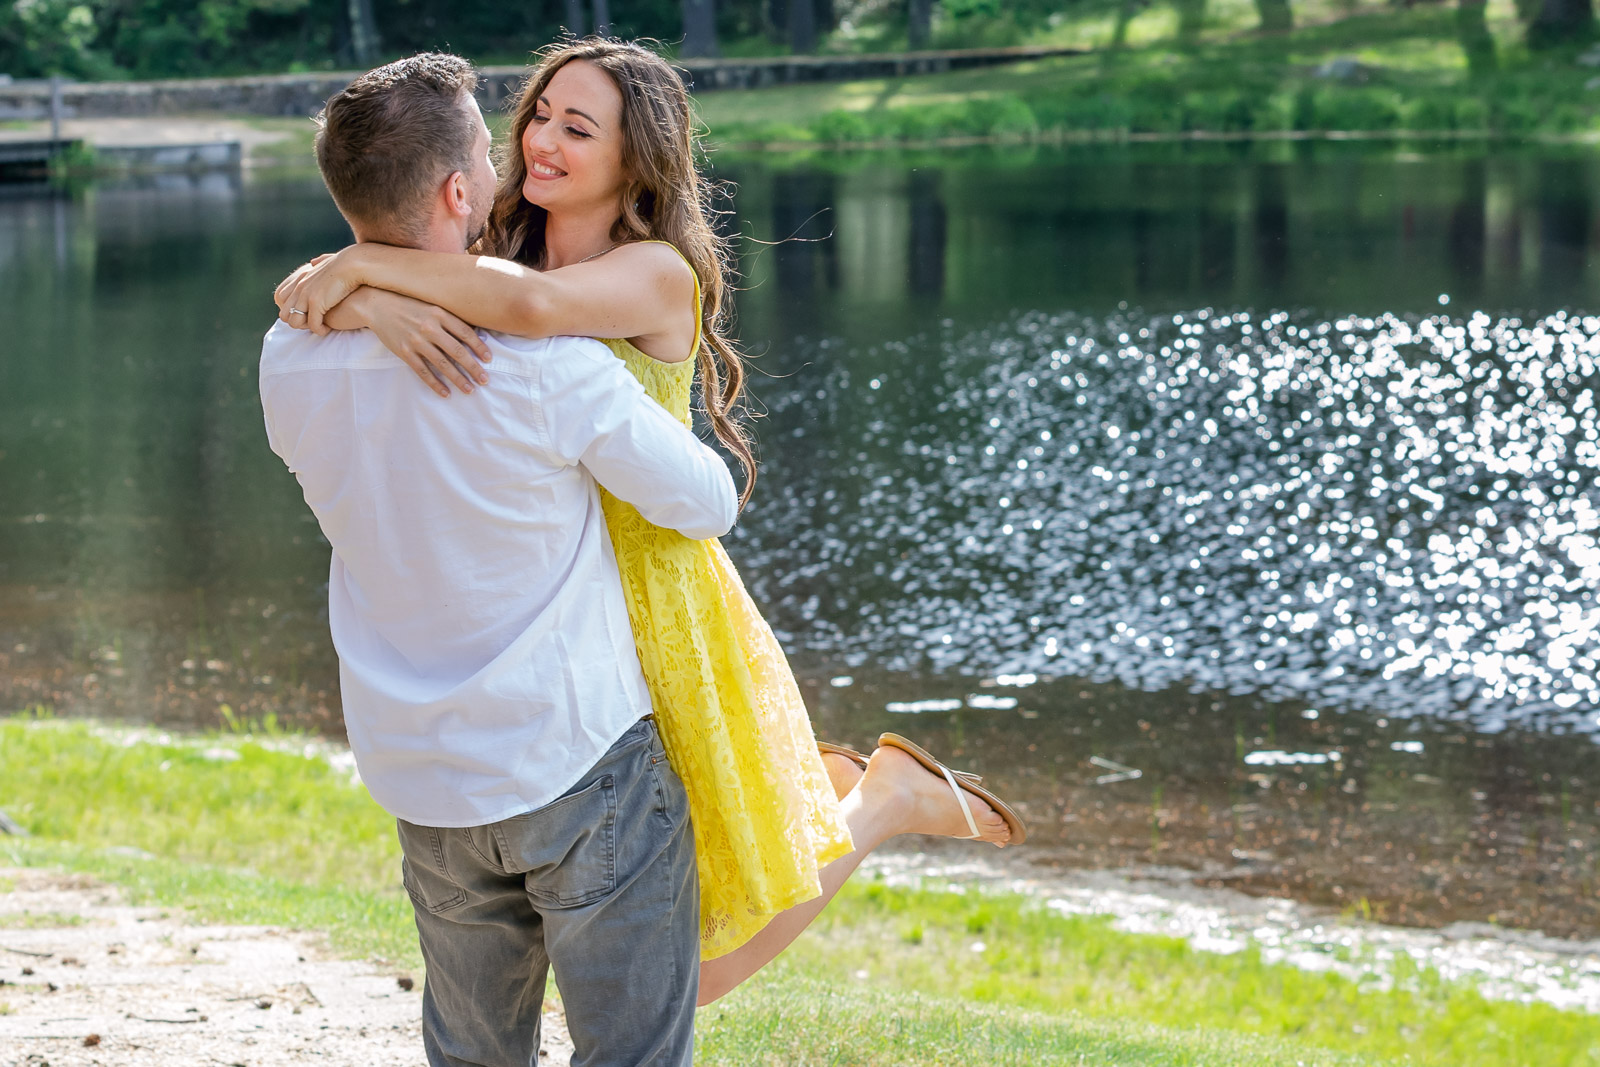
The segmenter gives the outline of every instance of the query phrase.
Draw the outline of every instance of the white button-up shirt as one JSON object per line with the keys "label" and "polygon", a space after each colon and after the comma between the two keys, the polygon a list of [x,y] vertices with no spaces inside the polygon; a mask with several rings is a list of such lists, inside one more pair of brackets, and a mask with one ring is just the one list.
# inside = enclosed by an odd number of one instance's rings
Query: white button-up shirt
{"label": "white button-up shirt", "polygon": [[489,383],[468,395],[436,396],[367,330],[318,336],[278,324],[265,336],[259,383],[269,442],[297,478],[333,550],[329,584],[330,628],[339,659],[344,716],[358,768],[373,797],[392,814],[412,823],[443,827],[482,825],[539,808],[567,791],[631,724],[652,711],[595,483],[632,503],[651,521],[697,539],[722,535],[736,516],[736,492],[724,462],[652,400],[608,348],[585,338],[534,340],[485,334],[493,354]]}

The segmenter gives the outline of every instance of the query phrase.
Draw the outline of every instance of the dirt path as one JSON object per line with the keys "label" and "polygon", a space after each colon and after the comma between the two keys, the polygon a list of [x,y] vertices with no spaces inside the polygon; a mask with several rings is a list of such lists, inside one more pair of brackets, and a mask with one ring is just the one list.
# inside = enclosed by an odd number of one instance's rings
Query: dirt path
{"label": "dirt path", "polygon": [[[113,147],[191,144],[238,141],[247,153],[253,148],[283,140],[289,135],[285,130],[269,128],[243,120],[224,117],[196,116],[192,117],[175,116],[155,118],[120,118],[68,119],[61,124],[62,137],[82,140],[96,147]],[[48,137],[50,128],[47,121],[12,123],[0,129],[0,140],[32,140]]]}
{"label": "dirt path", "polygon": [[[261,1067],[314,1063],[336,1067],[403,1067],[424,1064],[420,1030],[420,985],[379,962],[332,958],[319,935],[260,927],[199,925],[185,921],[178,911],[125,905],[118,889],[82,877],[29,869],[0,869],[0,1067],[169,1067],[174,1064]],[[558,1013],[547,1011],[541,1063],[567,1063],[572,1051]]]}

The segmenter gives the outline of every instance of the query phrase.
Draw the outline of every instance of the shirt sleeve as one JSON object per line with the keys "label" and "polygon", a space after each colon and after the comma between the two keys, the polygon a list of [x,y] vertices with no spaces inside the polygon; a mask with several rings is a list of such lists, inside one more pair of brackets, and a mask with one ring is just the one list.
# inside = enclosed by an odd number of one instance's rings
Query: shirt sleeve
{"label": "shirt sleeve", "polygon": [[541,366],[538,401],[551,448],[564,464],[584,466],[602,487],[637,508],[646,520],[697,540],[721,536],[731,528],[737,515],[737,495],[731,475],[720,457],[650,397],[617,357],[597,342],[581,339],[556,339]]}

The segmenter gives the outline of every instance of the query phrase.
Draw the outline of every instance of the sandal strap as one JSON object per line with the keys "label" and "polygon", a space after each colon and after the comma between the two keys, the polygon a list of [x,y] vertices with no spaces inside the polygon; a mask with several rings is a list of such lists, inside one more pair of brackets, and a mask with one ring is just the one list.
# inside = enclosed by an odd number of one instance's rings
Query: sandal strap
{"label": "sandal strap", "polygon": [[940,767],[960,806],[971,834],[961,839],[977,839],[981,836],[968,803],[965,798],[965,791],[961,787],[955,774],[948,768],[941,764]]}

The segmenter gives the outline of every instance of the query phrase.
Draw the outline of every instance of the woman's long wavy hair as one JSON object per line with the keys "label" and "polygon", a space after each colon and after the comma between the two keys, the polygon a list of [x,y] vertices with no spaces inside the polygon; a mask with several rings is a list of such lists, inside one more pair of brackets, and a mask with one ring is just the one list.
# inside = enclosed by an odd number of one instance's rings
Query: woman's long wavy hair
{"label": "woman's long wavy hair", "polygon": [[537,62],[518,98],[499,167],[500,181],[480,251],[544,269],[546,209],[526,202],[522,193],[527,176],[522,140],[549,82],[561,66],[579,60],[591,63],[611,76],[622,95],[622,167],[628,179],[620,216],[610,229],[613,242],[658,240],[670,243],[684,255],[698,277],[702,295],[701,343],[697,357],[702,406],[717,437],[740,461],[746,476],[740,506],[748,502],[756,477],[755,459],[738,404],[745,377],[743,358],[728,333],[729,318],[725,300],[732,287],[733,263],[728,241],[713,229],[712,184],[695,167],[697,136],[685,83],[665,60],[637,43],[593,37],[556,43],[536,53]]}

